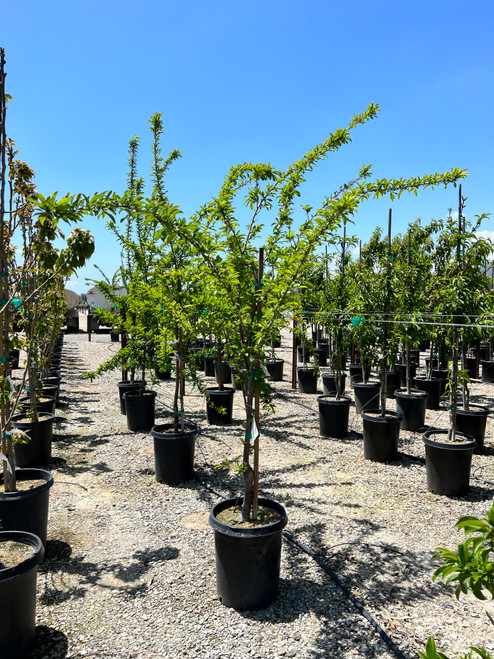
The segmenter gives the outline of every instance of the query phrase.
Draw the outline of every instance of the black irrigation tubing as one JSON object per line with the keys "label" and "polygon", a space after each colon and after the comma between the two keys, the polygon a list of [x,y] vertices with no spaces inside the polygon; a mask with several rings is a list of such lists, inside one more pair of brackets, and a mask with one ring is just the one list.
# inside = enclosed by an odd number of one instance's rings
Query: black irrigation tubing
{"label": "black irrigation tubing", "polygon": [[[286,531],[282,531],[284,538],[290,542],[313,559],[328,575],[357,609],[361,615],[365,618],[376,631],[381,638],[388,646],[398,659],[409,659],[398,647],[391,638],[360,602],[332,569],[316,554],[308,547],[298,540],[291,534]],[[228,498],[213,488],[201,479],[195,470],[193,473],[196,480],[204,487],[225,501]]]}

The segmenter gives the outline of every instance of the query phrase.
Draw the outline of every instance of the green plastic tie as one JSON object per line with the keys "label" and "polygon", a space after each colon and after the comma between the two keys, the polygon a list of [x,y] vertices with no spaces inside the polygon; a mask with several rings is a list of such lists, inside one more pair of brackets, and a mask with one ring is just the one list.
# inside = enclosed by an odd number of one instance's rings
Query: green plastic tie
{"label": "green plastic tie", "polygon": [[8,276],[8,273],[6,272],[0,272],[0,276]]}
{"label": "green plastic tie", "polygon": [[245,439],[250,440],[252,439],[252,433],[246,433],[245,438]]}
{"label": "green plastic tie", "polygon": [[9,302],[8,301],[7,299],[0,299],[0,305],[5,305]]}
{"label": "green plastic tie", "polygon": [[9,362],[10,360],[10,356],[0,356],[0,362]]}
{"label": "green plastic tie", "polygon": [[5,433],[3,437],[3,439],[7,440],[11,440],[12,439],[12,435],[9,433]]}
{"label": "green plastic tie", "polygon": [[174,411],[173,414],[176,415],[183,415],[185,413],[184,410],[177,410],[179,411]]}
{"label": "green plastic tie", "polygon": [[27,386],[29,387],[26,387],[27,392],[35,392],[37,388],[33,387]]}
{"label": "green plastic tie", "polygon": [[260,312],[257,313],[257,318],[260,319],[263,317],[263,314]]}

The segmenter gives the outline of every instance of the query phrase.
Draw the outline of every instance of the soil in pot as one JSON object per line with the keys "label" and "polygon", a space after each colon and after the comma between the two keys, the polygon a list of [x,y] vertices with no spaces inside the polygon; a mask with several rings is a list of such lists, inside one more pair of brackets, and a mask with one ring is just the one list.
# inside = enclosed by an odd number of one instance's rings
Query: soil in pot
{"label": "soil in pot", "polygon": [[383,462],[387,462],[396,460],[398,456],[398,445],[401,416],[388,410],[383,417],[379,410],[372,410],[367,412],[362,412],[363,428],[364,452],[364,458],[372,461]]}
{"label": "soil in pot", "polygon": [[[36,400],[36,407],[38,412],[47,412],[55,415],[56,400],[55,396],[39,396]],[[31,407],[31,405],[29,397],[21,397],[18,402],[18,406],[22,412],[27,412]]]}
{"label": "soil in pot", "polygon": [[206,405],[207,419],[209,424],[214,425],[226,425],[232,423],[233,409],[233,401],[235,390],[232,388],[226,388],[222,390],[215,388],[209,388],[205,390],[207,394]]}
{"label": "soil in pot", "polygon": [[400,427],[404,430],[414,431],[423,427],[425,423],[426,409],[428,392],[412,389],[409,395],[406,390],[395,390],[396,409],[397,413],[402,417]]}
{"label": "soil in pot", "polygon": [[49,496],[49,491],[53,484],[53,477],[49,472],[41,469],[28,468],[24,469],[16,469],[18,492],[3,492],[3,475],[0,481],[0,523],[3,530],[18,530],[27,531],[40,537],[44,546],[46,542]]}
{"label": "soil in pot", "polygon": [[348,436],[349,408],[350,410],[351,399],[346,396],[341,396],[337,401],[335,393],[318,397],[319,421],[320,435],[326,437],[342,438]]}
{"label": "soil in pot", "polygon": [[317,393],[317,385],[318,375],[314,371],[312,367],[305,368],[301,367],[297,367],[298,390],[302,393],[309,394],[313,394]]}
{"label": "soil in pot", "polygon": [[355,382],[353,386],[356,410],[358,414],[362,413],[363,411],[376,409],[379,405],[379,398],[381,386],[380,387],[380,382],[370,382],[366,383],[360,382]]}
{"label": "soil in pot", "polygon": [[17,467],[37,467],[47,465],[51,458],[54,415],[50,413],[40,413],[37,423],[32,421],[21,414],[13,417],[12,422],[14,427],[29,435],[29,440],[25,443],[16,442],[14,447],[15,453],[15,459]]}
{"label": "soil in pot", "polygon": [[423,439],[425,445],[427,486],[428,490],[440,495],[459,497],[467,493],[469,486],[472,456],[476,443],[473,438],[458,432],[456,434],[456,442],[448,442],[447,437],[449,431],[432,429],[424,432]]}
{"label": "soil in pot", "polygon": [[429,394],[426,405],[427,409],[435,410],[440,409],[440,401],[442,384],[441,380],[434,378],[429,379],[416,377],[414,380],[414,385],[416,389],[427,392]]}
{"label": "soil in pot", "polygon": [[18,659],[26,654],[34,641],[35,629],[36,587],[38,565],[45,553],[40,538],[33,534],[20,531],[0,531],[0,656],[4,659]]}
{"label": "soil in pot", "polygon": [[456,424],[459,431],[474,438],[476,442],[476,446],[474,450],[474,454],[481,454],[483,451],[487,418],[489,413],[488,409],[484,407],[470,404],[469,409],[457,408],[456,415]]}
{"label": "soil in pot", "polygon": [[154,426],[151,431],[154,443],[155,469],[156,481],[168,484],[173,484],[190,480],[193,476],[193,470],[196,438],[199,433],[198,427],[194,424],[186,422],[183,431],[174,432],[174,425],[171,423]]}
{"label": "soil in pot", "polygon": [[155,425],[155,409],[156,391],[147,390],[142,393],[139,391],[128,391],[124,393],[123,397],[125,401],[127,424],[128,429],[132,431],[149,430]]}
{"label": "soil in pot", "polygon": [[278,593],[282,537],[282,531],[287,522],[286,512],[280,504],[266,499],[259,499],[259,506],[274,511],[276,520],[263,525],[229,525],[221,522],[218,518],[225,510],[241,507],[242,499],[231,499],[217,503],[212,509],[209,521],[214,530],[215,545],[217,592],[220,600],[225,606],[239,610],[258,610],[266,607],[276,599]]}

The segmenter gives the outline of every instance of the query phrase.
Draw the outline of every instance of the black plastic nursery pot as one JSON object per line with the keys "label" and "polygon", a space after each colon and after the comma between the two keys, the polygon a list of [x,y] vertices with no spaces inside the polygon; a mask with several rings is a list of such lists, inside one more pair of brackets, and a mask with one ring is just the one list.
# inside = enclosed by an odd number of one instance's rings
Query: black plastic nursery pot
{"label": "black plastic nursery pot", "polygon": [[52,396],[55,398],[55,408],[59,401],[59,386],[55,384],[51,384],[49,385],[45,385],[39,390],[39,394],[41,397]]}
{"label": "black plastic nursery pot", "polygon": [[141,381],[138,380],[134,381],[122,381],[117,383],[119,394],[120,406],[121,414],[126,414],[126,405],[124,395],[127,392],[136,392],[140,390],[141,386]]}
{"label": "black plastic nursery pot", "polygon": [[[395,399],[395,392],[401,385],[401,376],[399,371],[387,371],[387,399]],[[382,373],[380,370],[379,375],[380,380],[382,383]]]}
{"label": "black plastic nursery pot", "polygon": [[38,566],[44,554],[43,545],[39,537],[31,533],[20,531],[0,531],[0,554],[2,551],[1,544],[6,543],[24,544],[30,548],[26,559],[7,567],[0,566],[0,659],[18,659],[24,656],[30,649],[34,640],[35,632],[36,587]]}
{"label": "black plastic nursery pot", "polygon": [[[53,478],[50,472],[41,469],[28,468],[24,469],[16,469],[16,476],[18,483],[28,481],[43,481],[40,485],[26,490],[19,489],[15,492],[0,492],[0,529],[5,530],[20,530],[32,533],[39,536],[44,546],[46,542],[49,499],[49,491],[53,484]],[[2,476],[0,482],[4,481]]]}
{"label": "black plastic nursery pot", "polygon": [[[406,364],[395,364],[395,370],[399,376],[400,387],[405,388],[408,386],[406,380],[407,376],[406,372],[407,368]],[[411,362],[410,367],[410,375],[411,379],[415,378],[416,374],[416,366],[415,362]]]}
{"label": "black plastic nursery pot", "polygon": [[355,382],[353,385],[355,405],[357,413],[360,414],[364,411],[376,409],[379,405],[379,396],[381,387],[380,382],[370,382],[366,383],[360,382]]}
{"label": "black plastic nursery pot", "polygon": [[412,389],[410,394],[405,390],[395,390],[396,409],[397,413],[402,417],[400,427],[404,430],[414,431],[425,426],[425,421],[428,392]]}
{"label": "black plastic nursery pot", "polygon": [[270,359],[266,361],[266,368],[269,374],[269,379],[272,381],[283,381],[283,375],[284,359],[273,358],[275,359]]}
{"label": "black plastic nursery pot", "polygon": [[286,511],[279,503],[266,499],[259,499],[259,506],[268,508],[280,514],[280,520],[265,525],[248,527],[230,526],[219,521],[216,516],[226,509],[242,505],[242,499],[230,499],[218,502],[211,510],[209,521],[214,530],[215,544],[217,592],[220,600],[227,607],[242,611],[247,610],[259,610],[274,602],[278,594],[282,538],[282,532],[287,523]]}
{"label": "black plastic nursery pot", "polygon": [[487,408],[480,406],[470,404],[469,409],[457,408],[456,415],[456,426],[459,431],[474,438],[476,442],[476,446],[474,450],[474,454],[480,454],[483,452],[486,426],[487,419],[489,412]]}
{"label": "black plastic nursery pot", "polygon": [[318,375],[314,371],[312,367],[302,368],[304,367],[297,367],[298,390],[302,393],[309,394],[313,394],[317,393],[317,385]]}
{"label": "black plastic nursery pot", "polygon": [[441,380],[441,396],[445,395],[446,391],[446,386],[449,374],[448,370],[436,369],[432,369],[431,373],[431,377],[437,379]]}
{"label": "black plastic nursery pot", "polygon": [[210,377],[215,377],[215,363],[214,365],[215,359],[216,359],[214,355],[205,355],[204,360],[204,372],[205,376]]}
{"label": "black plastic nursery pot", "polygon": [[310,358],[310,352],[309,348],[302,344],[297,346],[297,350],[298,360],[299,363],[303,363],[304,359],[304,355],[307,362]]}
{"label": "black plastic nursery pot", "polygon": [[12,349],[9,354],[10,358],[10,367],[13,369],[18,369],[19,367],[19,349]]}
{"label": "black plastic nursery pot", "polygon": [[378,409],[361,413],[363,424],[364,458],[372,461],[381,462],[389,462],[397,459],[398,455],[398,445],[401,416],[395,412],[387,411],[384,418]]}
{"label": "black plastic nursery pot", "polygon": [[482,371],[482,381],[491,383],[494,382],[494,361],[490,361],[484,360],[486,361],[481,361]]}
{"label": "black plastic nursery pot", "polygon": [[[56,400],[55,396],[47,396],[43,395],[36,399],[36,407],[38,412],[47,412],[55,415]],[[20,397],[18,403],[18,407],[23,411],[28,411],[31,407],[31,405],[29,397]]]}
{"label": "black plastic nursery pot", "polygon": [[[321,375],[323,389],[323,393],[327,395],[331,394],[336,393],[336,387],[337,375],[335,374],[325,373]],[[345,392],[346,382],[346,373],[342,372],[339,377],[341,382],[341,393]]]}
{"label": "black plastic nursery pot", "polygon": [[119,333],[112,331],[110,331],[110,338],[111,342],[118,342],[119,340]]}
{"label": "black plastic nursery pot", "polygon": [[207,388],[206,391],[207,396],[206,401],[207,422],[212,425],[227,425],[232,423],[233,409],[233,401],[235,390],[232,388],[226,388],[222,390],[215,388]]}
{"label": "black plastic nursery pot", "polygon": [[442,381],[438,379],[434,378],[429,379],[416,377],[414,380],[414,385],[416,389],[427,392],[429,394],[426,405],[427,409],[436,410],[440,408],[440,400],[442,388]]}
{"label": "black plastic nursery pot", "polygon": [[472,455],[476,445],[475,439],[462,433],[455,433],[460,441],[453,443],[445,441],[448,431],[431,429],[424,433],[423,440],[425,445],[427,489],[437,494],[453,497],[460,497],[467,493],[469,485]]}
{"label": "black plastic nursery pot", "polygon": [[174,424],[170,423],[154,426],[151,431],[154,443],[155,475],[157,481],[168,484],[174,484],[192,479],[196,439],[199,432],[198,426],[189,422],[185,422],[183,431],[174,432]]}
{"label": "black plastic nursery pot", "polygon": [[[363,381],[362,370],[362,363],[356,363],[354,364],[349,364],[349,369],[350,381],[352,388],[354,383]],[[370,372],[371,370],[370,365],[366,364],[365,366],[366,378],[370,377]]]}
{"label": "black plastic nursery pot", "polygon": [[155,403],[157,392],[146,389],[142,394],[140,391],[126,391],[123,396],[125,402],[127,422],[128,429],[132,431],[149,430],[155,425]]}
{"label": "black plastic nursery pot", "polygon": [[314,348],[313,353],[313,358],[314,364],[323,367],[327,367],[327,349],[324,347],[320,347],[318,348]]}
{"label": "black plastic nursery pot", "polygon": [[163,381],[171,379],[171,370],[167,369],[163,369],[159,366],[155,366],[155,370],[154,368],[155,375],[158,380]]}
{"label": "black plastic nursery pot", "polygon": [[16,443],[14,447],[15,453],[15,459],[17,467],[37,467],[47,465],[51,458],[54,415],[50,413],[40,413],[37,422],[29,421],[23,414],[15,415],[12,420],[13,426],[27,434],[30,437],[28,443]]}
{"label": "black plastic nursery pot", "polygon": [[318,397],[319,421],[320,435],[325,437],[342,438],[348,436],[349,412],[351,401],[349,397],[343,396],[336,400],[336,393],[332,393]]}
{"label": "black plastic nursery pot", "polygon": [[[222,380],[223,384],[232,384],[232,379],[230,366],[227,361],[223,360],[221,363],[221,370]],[[214,360],[215,377],[219,385],[218,368],[217,360]]]}

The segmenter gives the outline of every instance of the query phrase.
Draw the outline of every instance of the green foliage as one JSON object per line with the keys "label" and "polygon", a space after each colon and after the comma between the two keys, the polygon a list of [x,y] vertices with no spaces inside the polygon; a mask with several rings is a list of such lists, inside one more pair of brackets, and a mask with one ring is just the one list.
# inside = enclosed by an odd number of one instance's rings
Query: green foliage
{"label": "green foliage", "polygon": [[459,544],[456,552],[441,547],[437,548],[433,558],[437,560],[441,560],[445,563],[435,571],[433,579],[441,578],[447,583],[459,582],[455,592],[457,598],[463,593],[470,591],[479,599],[485,599],[484,590],[494,597],[494,503],[484,519],[469,516],[463,517],[457,522],[457,527],[464,530],[465,534],[476,534],[466,539],[464,543]]}
{"label": "green foliage", "polygon": [[[450,659],[443,653],[438,651],[433,637],[430,637],[427,642],[425,652],[419,652],[418,654],[421,659]],[[493,659],[492,655],[484,649],[475,647],[470,647],[470,652],[457,659],[475,659],[479,657],[482,659]]]}

